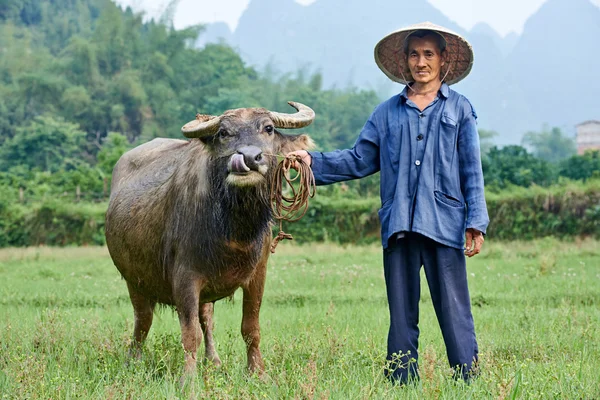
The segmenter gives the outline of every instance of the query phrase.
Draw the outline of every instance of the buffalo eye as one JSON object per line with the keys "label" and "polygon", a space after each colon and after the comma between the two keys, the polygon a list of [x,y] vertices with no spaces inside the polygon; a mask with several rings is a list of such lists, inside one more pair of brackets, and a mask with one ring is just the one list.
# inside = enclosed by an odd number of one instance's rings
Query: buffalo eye
{"label": "buffalo eye", "polygon": [[218,133],[217,131],[217,136],[221,139],[226,138],[230,135],[229,134],[226,130],[222,129],[219,129]]}
{"label": "buffalo eye", "polygon": [[265,130],[268,134],[272,134],[274,130],[274,127],[272,125],[268,125],[264,128]]}

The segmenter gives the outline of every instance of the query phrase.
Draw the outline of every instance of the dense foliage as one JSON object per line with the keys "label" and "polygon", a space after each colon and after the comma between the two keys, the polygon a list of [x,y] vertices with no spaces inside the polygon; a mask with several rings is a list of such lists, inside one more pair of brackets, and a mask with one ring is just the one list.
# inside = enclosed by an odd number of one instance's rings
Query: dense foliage
{"label": "dense foliage", "polygon": [[278,76],[269,69],[259,72],[245,65],[239,55],[227,45],[213,44],[199,50],[192,47],[202,27],[177,30],[156,21],[145,22],[129,9],[123,11],[109,0],[33,1],[13,0],[0,5],[0,93],[0,181],[6,200],[17,201],[19,189],[24,202],[59,196],[75,199],[75,188],[79,187],[78,199],[91,200],[105,197],[107,184],[112,167],[122,152],[139,143],[158,137],[182,137],[178,129],[198,112],[217,115],[230,108],[259,106],[278,111],[292,112],[286,102],[290,100],[302,102],[319,111],[314,125],[306,129],[322,149],[349,146],[379,99],[373,91],[322,89],[320,75],[308,76],[300,71],[294,76]]}
{"label": "dense foliage", "polygon": [[568,158],[576,153],[576,146],[574,141],[570,138],[564,135],[560,129],[556,127],[549,129],[545,127],[539,132],[527,132],[523,137],[522,141],[524,144],[533,148],[533,155],[549,162],[556,163]]}
{"label": "dense foliage", "polygon": [[[595,179],[584,183],[565,182],[546,188],[536,186],[529,188],[514,186],[499,193],[488,192],[487,201],[491,222],[487,233],[490,239],[523,240],[552,236],[563,238],[573,238],[579,236],[589,236],[600,238],[600,180]],[[19,204],[9,205],[0,203],[0,247],[36,245],[100,245],[104,244],[104,215],[107,203],[86,203],[72,204],[61,201],[49,200],[25,206]],[[327,195],[319,195],[311,201],[307,214],[298,222],[282,224],[284,231],[293,234],[297,242],[369,243],[379,242],[379,224],[377,212],[381,202],[377,196],[358,198],[348,194],[349,189],[339,189]]]}

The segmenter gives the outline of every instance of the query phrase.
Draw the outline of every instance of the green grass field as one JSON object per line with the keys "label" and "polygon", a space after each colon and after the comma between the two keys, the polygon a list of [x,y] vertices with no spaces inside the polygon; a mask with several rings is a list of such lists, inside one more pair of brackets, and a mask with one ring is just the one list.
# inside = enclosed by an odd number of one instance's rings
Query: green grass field
{"label": "green grass field", "polygon": [[177,316],[169,307],[158,310],[141,360],[128,363],[127,350],[133,327],[133,315],[126,289],[105,248],[40,248],[0,250],[0,398],[5,399],[167,399],[184,398],[235,399],[239,398],[426,399],[510,398],[527,399],[600,399],[600,242],[590,240],[568,243],[550,240],[530,242],[486,243],[484,253],[467,262],[474,315],[481,355],[482,375],[469,386],[452,380],[425,279],[422,283],[420,361],[422,380],[418,385],[405,388],[389,385],[382,376],[388,320],[380,248],[327,245],[294,246],[284,242],[271,259],[261,317],[263,353],[267,376],[262,380],[245,372],[246,356],[239,329],[241,321],[241,292],[236,293],[234,302],[220,301],[215,306],[215,335],[223,366],[219,368],[199,366],[197,379],[182,389],[178,383],[184,362]]}

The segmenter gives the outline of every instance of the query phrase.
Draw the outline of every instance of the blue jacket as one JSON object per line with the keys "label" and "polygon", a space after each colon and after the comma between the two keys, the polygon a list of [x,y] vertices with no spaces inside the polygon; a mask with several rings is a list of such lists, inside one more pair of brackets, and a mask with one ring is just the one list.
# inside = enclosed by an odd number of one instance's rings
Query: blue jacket
{"label": "blue jacket", "polygon": [[380,193],[382,205],[379,211],[382,245],[386,249],[390,236],[400,232],[417,232],[445,245],[460,249],[464,246],[465,228],[475,228],[485,233],[489,221],[484,194],[484,186],[475,111],[465,97],[452,90],[444,83],[440,89],[437,99],[421,112],[407,97],[407,89],[379,105],[368,119],[352,149],[340,150],[325,153],[311,152],[313,172],[318,185],[326,184],[363,177],[380,171]]}

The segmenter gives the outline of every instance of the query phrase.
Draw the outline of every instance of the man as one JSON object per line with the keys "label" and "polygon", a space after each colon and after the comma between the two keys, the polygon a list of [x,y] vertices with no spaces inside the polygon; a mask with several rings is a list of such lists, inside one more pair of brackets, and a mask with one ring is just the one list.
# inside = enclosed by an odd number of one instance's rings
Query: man
{"label": "man", "polygon": [[489,220],[486,207],[475,112],[468,100],[447,86],[462,79],[469,73],[473,62],[472,48],[467,41],[454,32],[430,23],[422,23],[401,29],[383,38],[375,47],[375,59],[381,70],[391,79],[406,85],[402,92],[379,105],[367,121],[353,148],[325,153],[300,151],[294,152],[312,167],[318,185],[363,177],[380,171],[382,207],[379,212],[384,253],[384,270],[390,314],[386,376],[392,381],[402,383],[418,378],[418,310],[420,294],[420,267],[424,267],[435,310],[446,346],[449,362],[456,372],[455,376],[468,381],[476,371],[478,352],[467,284],[465,254],[470,257],[480,252]]}

